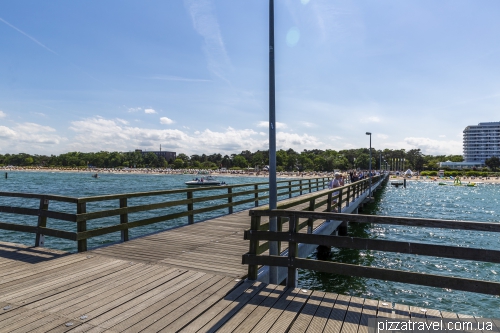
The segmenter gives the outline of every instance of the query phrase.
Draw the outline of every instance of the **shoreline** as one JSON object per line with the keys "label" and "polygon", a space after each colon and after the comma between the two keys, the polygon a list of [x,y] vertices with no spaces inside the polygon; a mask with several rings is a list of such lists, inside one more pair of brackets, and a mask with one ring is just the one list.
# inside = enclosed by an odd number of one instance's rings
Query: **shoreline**
{"label": "shoreline", "polygon": [[[479,184],[483,183],[494,184],[500,184],[500,177],[460,177],[462,184],[473,183]],[[410,182],[412,181],[437,183],[442,182],[452,182],[455,180],[447,177],[440,178],[436,176],[416,176],[405,179]],[[394,177],[391,175],[388,181],[403,181],[405,178],[400,176]]]}
{"label": "shoreline", "polygon": [[[88,173],[89,175],[96,174],[116,174],[133,175],[138,174],[161,175],[177,175],[204,176],[239,177],[269,178],[269,173],[265,171],[230,170],[225,171],[197,169],[160,169],[156,168],[152,169],[144,168],[125,168],[121,169],[109,168],[87,168],[83,169],[75,168],[36,168],[14,167],[0,167],[0,172],[39,172],[62,173]],[[333,172],[306,172],[302,173],[298,172],[277,172],[277,178],[304,178],[333,177]]]}

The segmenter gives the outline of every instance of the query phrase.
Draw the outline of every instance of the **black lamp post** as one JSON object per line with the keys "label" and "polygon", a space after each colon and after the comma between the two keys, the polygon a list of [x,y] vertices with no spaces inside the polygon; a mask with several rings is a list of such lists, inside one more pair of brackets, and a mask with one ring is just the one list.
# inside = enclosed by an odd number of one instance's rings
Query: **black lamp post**
{"label": "black lamp post", "polygon": [[372,185],[371,170],[371,161],[372,157],[371,150],[371,132],[366,132],[366,135],[369,135],[370,139],[369,152],[369,186],[369,196],[371,199],[371,189]]}

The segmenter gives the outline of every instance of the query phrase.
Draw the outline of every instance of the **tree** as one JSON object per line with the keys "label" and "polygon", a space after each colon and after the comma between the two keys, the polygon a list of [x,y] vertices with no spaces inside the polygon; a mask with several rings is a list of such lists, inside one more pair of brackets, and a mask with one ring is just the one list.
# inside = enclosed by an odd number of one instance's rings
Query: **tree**
{"label": "tree", "polygon": [[174,165],[176,169],[181,169],[184,165],[184,161],[180,158],[176,158],[174,161]]}
{"label": "tree", "polygon": [[489,167],[492,171],[497,171],[497,170],[500,166],[500,158],[496,157],[498,156],[493,156],[490,158],[485,160],[485,165]]}
{"label": "tree", "polygon": [[233,159],[233,166],[234,166],[242,168],[246,168],[248,166],[248,162],[247,161],[244,157],[240,155],[235,155]]}

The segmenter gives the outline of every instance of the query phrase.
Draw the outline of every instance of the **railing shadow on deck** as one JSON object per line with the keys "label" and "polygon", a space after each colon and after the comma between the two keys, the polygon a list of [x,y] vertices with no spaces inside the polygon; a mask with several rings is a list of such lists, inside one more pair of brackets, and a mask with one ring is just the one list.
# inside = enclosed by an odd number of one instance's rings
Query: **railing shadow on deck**
{"label": "railing shadow on deck", "polygon": [[70,254],[71,253],[59,251],[53,251],[38,247],[26,247],[0,242],[0,258],[6,259],[14,261],[18,261],[32,264],[36,264],[56,259],[61,258]]}

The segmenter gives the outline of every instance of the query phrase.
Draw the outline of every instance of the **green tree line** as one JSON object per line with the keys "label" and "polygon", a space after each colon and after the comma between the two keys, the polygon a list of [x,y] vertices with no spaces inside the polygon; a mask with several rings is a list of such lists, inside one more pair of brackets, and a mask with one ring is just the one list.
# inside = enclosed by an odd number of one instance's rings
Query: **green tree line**
{"label": "green tree line", "polygon": [[[167,161],[162,157],[158,158],[153,152],[144,155],[139,152],[108,152],[104,151],[87,153],[77,152],[70,152],[58,155],[33,155],[24,153],[0,155],[0,166],[11,165],[15,166],[68,167],[84,167],[91,166],[101,168],[121,168],[125,167],[138,168],[150,167],[159,168],[195,168],[212,169],[221,168],[234,169],[261,168],[269,164],[269,155],[267,150],[253,152],[246,150],[238,154],[224,155],[220,154],[202,155],[195,154],[190,156],[183,153],[178,154],[176,159]],[[292,149],[276,151],[277,171],[332,171],[338,169],[345,170],[353,168],[368,169],[370,160],[370,150],[365,148],[342,150],[304,150],[298,153]],[[378,150],[373,147],[371,152],[372,158],[371,163],[373,169],[385,169],[389,165],[393,171],[397,163],[398,169],[407,168],[414,170],[438,170],[439,162],[450,161],[458,162],[463,160],[462,155],[443,155],[435,156],[422,154],[421,149],[412,149],[407,151],[403,149],[395,150],[390,149]]]}

